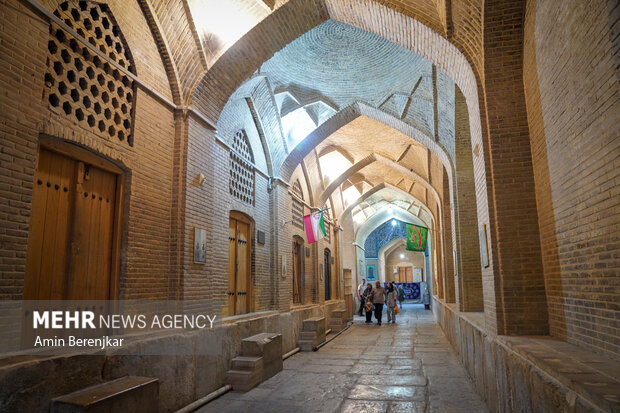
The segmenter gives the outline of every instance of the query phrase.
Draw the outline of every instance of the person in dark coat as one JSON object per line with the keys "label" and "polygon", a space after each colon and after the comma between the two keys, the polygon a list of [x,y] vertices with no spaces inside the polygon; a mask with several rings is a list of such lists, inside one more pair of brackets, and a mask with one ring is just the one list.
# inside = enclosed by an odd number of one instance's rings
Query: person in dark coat
{"label": "person in dark coat", "polygon": [[372,316],[372,312],[374,307],[372,301],[372,295],[373,291],[372,284],[368,283],[366,288],[364,291],[363,297],[365,302],[366,323],[371,323]]}
{"label": "person in dark coat", "polygon": [[386,297],[386,293],[385,288],[381,285],[380,281],[376,281],[376,285],[372,292],[372,300],[375,307],[375,317],[377,320],[377,324],[381,326],[382,320],[382,316],[383,308],[385,301]]}

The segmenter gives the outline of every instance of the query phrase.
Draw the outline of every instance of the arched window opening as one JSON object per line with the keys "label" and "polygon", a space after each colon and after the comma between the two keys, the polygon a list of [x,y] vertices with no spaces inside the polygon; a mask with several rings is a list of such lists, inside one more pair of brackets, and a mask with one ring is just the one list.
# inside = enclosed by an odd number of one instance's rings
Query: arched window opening
{"label": "arched window opening", "polygon": [[254,205],[255,182],[254,159],[250,144],[245,130],[240,130],[234,136],[232,142],[232,150],[230,151],[229,162],[230,175],[229,178],[229,191],[231,195],[247,204]]}
{"label": "arched window opening", "polygon": [[[80,127],[119,141],[126,141],[129,146],[133,146],[134,104],[136,93],[136,86],[131,78],[108,61],[81,43],[61,28],[52,23],[49,28],[47,70],[45,76],[44,98],[52,110],[78,123]],[[54,15],[63,21],[96,48],[117,64],[131,73],[136,74],[132,56],[121,31],[107,5],[88,1],[65,1],[54,11]]]}

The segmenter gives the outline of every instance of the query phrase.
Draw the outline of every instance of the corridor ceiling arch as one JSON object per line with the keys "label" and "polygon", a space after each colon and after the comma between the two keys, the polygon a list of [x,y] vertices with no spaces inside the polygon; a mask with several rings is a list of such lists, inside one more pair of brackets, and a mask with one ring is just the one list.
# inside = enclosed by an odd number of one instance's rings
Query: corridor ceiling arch
{"label": "corridor ceiling arch", "polygon": [[430,215],[425,214],[421,217],[416,216],[411,213],[400,208],[395,208],[391,213],[384,209],[375,214],[361,225],[355,232],[355,243],[359,245],[364,245],[365,240],[372,231],[378,227],[391,220],[396,219],[404,222],[426,227],[430,229],[435,229],[434,218]]}
{"label": "corridor ceiling arch", "polygon": [[[238,41],[223,53],[214,52],[215,59],[204,63],[209,68],[190,90],[190,103],[203,113],[214,124],[229,96],[267,60],[277,52],[309,30],[331,18],[373,33],[416,53],[436,65],[453,79],[466,96],[474,135],[480,133],[480,118],[476,77],[470,64],[459,48],[466,52],[475,65],[478,59],[480,39],[476,39],[476,34],[464,32],[453,38],[458,47],[442,36],[442,25],[434,19],[424,18],[424,14],[414,8],[406,10],[409,15],[403,14],[374,0],[361,0],[345,2],[338,0],[291,0],[279,7],[250,30]],[[284,22],[295,20],[297,24],[289,25]]]}
{"label": "corridor ceiling arch", "polygon": [[446,170],[451,186],[453,179],[453,164],[444,147],[420,131],[415,127],[381,110],[360,102],[356,102],[341,110],[320,125],[296,146],[292,150],[286,157],[279,171],[279,177],[284,181],[288,182],[295,169],[309,153],[322,142],[328,138],[335,132],[360,117],[368,118],[383,124],[388,127],[407,136],[413,140],[428,148],[440,159]]}
{"label": "corridor ceiling arch", "polygon": [[[338,217],[338,221],[341,222],[353,214],[353,210],[368,199],[384,190],[388,190],[401,196],[401,200],[406,200],[410,201],[412,206],[416,206],[425,211],[429,216],[433,216],[431,212],[425,204],[415,197],[399,188],[396,187],[388,183],[382,182],[364,193],[354,202],[347,207]],[[385,199],[386,197],[382,196],[381,198]],[[411,212],[408,208],[407,212]]]}

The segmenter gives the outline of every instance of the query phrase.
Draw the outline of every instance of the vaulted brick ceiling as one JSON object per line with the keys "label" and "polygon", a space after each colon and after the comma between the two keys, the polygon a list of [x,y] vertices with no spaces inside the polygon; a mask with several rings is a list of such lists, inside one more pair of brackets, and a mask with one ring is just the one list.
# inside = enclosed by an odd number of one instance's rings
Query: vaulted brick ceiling
{"label": "vaulted brick ceiling", "polygon": [[[268,75],[276,91],[290,86],[293,78],[296,87],[307,88],[324,100],[336,109],[353,102],[352,97],[359,98],[360,93],[347,96],[329,90],[330,83],[351,81],[351,86],[341,87],[342,91],[365,87],[363,100],[405,119],[430,137],[435,134],[432,119],[426,117],[430,89],[428,83],[431,64],[418,55],[387,40],[408,31],[390,16],[388,9],[415,19],[442,36],[446,37],[462,51],[476,71],[480,60],[481,28],[481,0],[346,0],[229,0],[226,5],[239,17],[228,24],[236,24],[239,36],[247,35],[237,42],[223,38],[203,27],[215,3],[211,0],[142,0],[143,8],[151,11],[167,52],[169,77],[178,83],[179,103],[190,103],[195,89],[200,109],[213,121],[225,100],[255,66]],[[351,154],[356,162],[372,153],[376,153],[410,170],[427,183],[441,179],[435,171],[441,171],[441,162],[424,147],[408,137],[381,123],[363,117],[337,131],[334,135],[317,147],[317,152],[329,145],[334,145]],[[385,182],[424,200],[429,200],[428,190],[415,183],[415,179],[383,163],[374,162],[358,171],[351,181],[345,181],[342,189],[354,182],[361,191]],[[359,60],[359,76],[349,67],[335,65],[324,71],[315,73],[309,70],[308,62],[322,57],[328,61],[353,49],[339,44],[339,39],[348,44],[357,40],[371,54]],[[327,25],[329,36],[314,36],[307,31],[335,16],[355,21],[367,18],[377,13],[382,14],[377,23],[367,21],[355,25],[372,27],[374,34],[339,23]],[[289,46],[283,49],[296,36],[305,36],[309,41],[305,43],[295,42],[301,50]],[[403,112],[410,104],[413,91],[417,93],[411,114]],[[324,188],[315,188],[317,199]],[[324,56],[311,54],[317,48]],[[312,169],[312,159],[306,159],[306,164]],[[217,79],[217,88],[213,89],[214,84],[210,79]],[[435,188],[440,190],[441,184],[433,182]],[[387,71],[386,61],[391,62]]]}
{"label": "vaulted brick ceiling", "polygon": [[[218,86],[227,97],[238,85],[239,79],[245,79],[252,71],[252,65],[258,65],[295,38],[320,23],[337,15],[342,19],[346,15],[350,21],[364,20],[373,15],[373,19],[357,26],[373,27],[373,32],[384,33],[386,38],[404,35],[402,24],[381,9],[372,6],[379,5],[417,20],[438,34],[449,39],[465,56],[480,77],[482,60],[482,0],[295,0],[226,0],[234,5],[234,9],[243,11],[247,19],[241,32],[250,32],[242,41],[232,44],[217,40],[214,34],[200,26],[204,19],[203,15],[212,14],[210,5],[219,3],[208,0],[140,0],[141,6],[152,19],[150,23],[159,41],[173,87],[178,90],[178,101],[190,102],[197,86],[219,61],[222,68],[214,71],[212,78],[218,80]],[[234,19],[225,24],[236,25],[242,24]],[[219,70],[224,70],[227,76],[219,76]],[[235,67],[229,67],[229,62],[236,62]],[[245,60],[244,64],[237,64]]]}

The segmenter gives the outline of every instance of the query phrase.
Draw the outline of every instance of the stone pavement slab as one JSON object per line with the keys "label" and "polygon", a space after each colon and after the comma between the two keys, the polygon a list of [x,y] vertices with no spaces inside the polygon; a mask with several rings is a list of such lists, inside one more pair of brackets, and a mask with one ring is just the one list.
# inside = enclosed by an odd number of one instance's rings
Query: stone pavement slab
{"label": "stone pavement slab", "polygon": [[363,318],[355,316],[354,325],[316,352],[297,353],[284,362],[284,370],[247,393],[230,392],[202,407],[198,412],[262,412],[271,413],[288,412],[299,413],[312,412],[329,413],[334,412],[379,413],[429,413],[488,412],[487,407],[477,394],[462,365],[429,311],[425,311],[423,307],[405,304],[404,310],[398,317],[398,324],[364,324]]}

